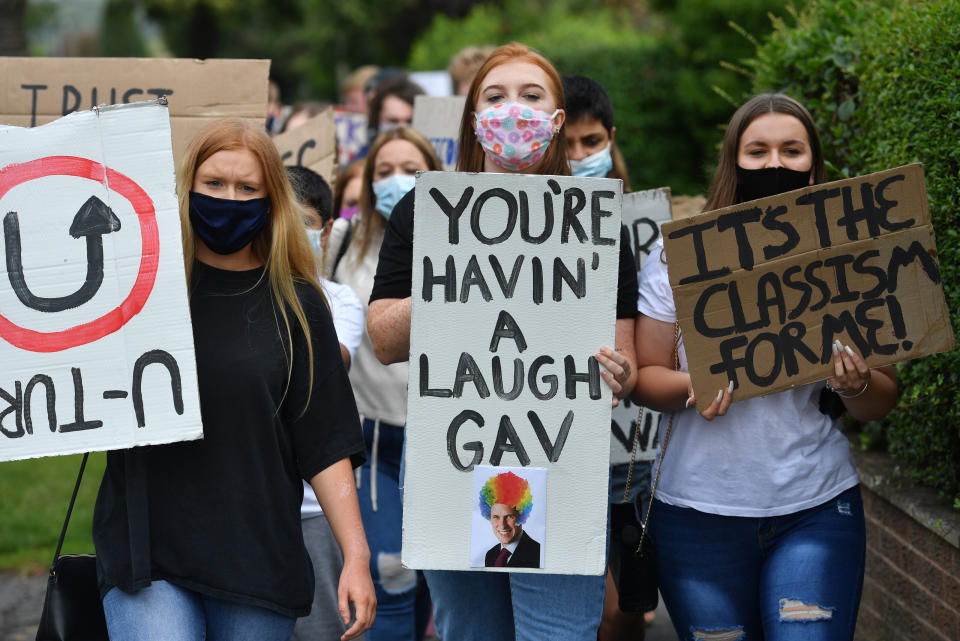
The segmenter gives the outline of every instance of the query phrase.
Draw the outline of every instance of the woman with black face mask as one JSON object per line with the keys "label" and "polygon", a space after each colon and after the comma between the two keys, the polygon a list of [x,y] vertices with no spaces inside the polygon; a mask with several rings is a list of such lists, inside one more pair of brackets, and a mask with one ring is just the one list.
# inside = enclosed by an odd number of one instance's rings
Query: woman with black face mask
{"label": "woman with black face mask", "polygon": [[308,614],[313,596],[313,573],[300,528],[301,478],[311,483],[345,558],[340,580],[340,614],[346,624],[353,604],[356,618],[342,638],[354,638],[368,628],[374,616],[375,598],[369,571],[369,556],[351,470],[365,459],[358,416],[331,319],[315,275],[316,266],[302,218],[276,147],[264,132],[239,119],[215,122],[197,135],[185,154],[178,175],[181,223],[204,437],[200,440],[110,452],[95,509],[93,531],[103,603],[111,639],[192,641],[201,639],[284,640],[290,637],[296,617]]}
{"label": "woman with black face mask", "polygon": [[[823,395],[858,420],[882,419],[896,402],[897,386],[893,367],[870,369],[850,346],[834,345],[834,375],[829,380],[731,404],[733,387],[722,389],[701,414],[695,410],[682,337],[679,342],[680,371],[674,371],[673,352],[676,313],[661,240],[641,272],[636,339],[639,374],[634,396],[652,408],[676,413],[668,452],[663,461],[648,530],[655,545],[661,592],[680,638],[785,640],[789,639],[848,640],[853,638],[863,580],[865,545],[864,519],[856,469],[835,412],[821,411]],[[824,165],[819,138],[811,116],[803,106],[781,93],[756,96],[738,109],[728,125],[706,210],[713,210],[823,182]]]}

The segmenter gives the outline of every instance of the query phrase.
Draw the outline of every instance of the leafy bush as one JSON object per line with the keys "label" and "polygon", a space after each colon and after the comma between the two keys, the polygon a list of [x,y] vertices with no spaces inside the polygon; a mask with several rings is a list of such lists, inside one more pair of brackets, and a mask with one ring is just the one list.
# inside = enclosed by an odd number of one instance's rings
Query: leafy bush
{"label": "leafy bush", "polygon": [[[924,163],[931,216],[936,235],[945,296],[955,332],[960,321],[960,159],[960,0],[896,3],[877,0],[820,0],[790,21],[775,20],[774,31],[747,65],[754,71],[754,91],[781,90],[804,102],[818,120],[833,178],[860,175],[913,162]],[[867,433],[887,443],[891,454],[903,463],[910,478],[931,485],[960,500],[960,354],[956,350],[900,365],[900,404],[882,424],[871,426]]]}

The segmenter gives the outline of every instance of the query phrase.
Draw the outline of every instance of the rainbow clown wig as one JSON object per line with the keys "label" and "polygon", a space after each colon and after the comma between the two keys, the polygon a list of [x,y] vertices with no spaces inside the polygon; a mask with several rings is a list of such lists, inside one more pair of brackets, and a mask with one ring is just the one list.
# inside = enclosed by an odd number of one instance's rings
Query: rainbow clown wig
{"label": "rainbow clown wig", "polygon": [[515,508],[518,513],[517,523],[524,524],[532,509],[533,499],[528,481],[510,472],[505,472],[489,478],[481,489],[479,497],[479,504],[482,516],[486,519],[490,519],[492,506],[500,504]]}

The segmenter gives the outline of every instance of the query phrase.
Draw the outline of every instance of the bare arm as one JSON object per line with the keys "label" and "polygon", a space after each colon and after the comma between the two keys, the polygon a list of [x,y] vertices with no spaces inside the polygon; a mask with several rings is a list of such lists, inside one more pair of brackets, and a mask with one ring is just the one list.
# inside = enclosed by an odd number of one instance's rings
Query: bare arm
{"label": "bare arm", "polygon": [[369,306],[367,317],[367,330],[370,336],[376,357],[383,363],[388,364],[407,361],[409,357],[410,345],[410,327],[411,297],[400,299],[380,299],[372,301]]}
{"label": "bare arm", "polygon": [[[689,373],[675,370],[674,356],[675,324],[660,321],[639,313],[636,323],[635,339],[638,372],[636,385],[632,399],[651,409],[667,412],[684,409],[695,402]],[[716,416],[725,414],[732,401],[731,390],[722,389],[700,416],[710,421]]]}
{"label": "bare arm", "polygon": [[339,582],[338,595],[339,612],[345,625],[349,624],[350,615],[349,602],[353,602],[356,619],[340,639],[346,640],[357,637],[372,625],[376,611],[376,598],[369,567],[370,555],[362,523],[350,460],[344,457],[312,478],[310,482],[343,555],[344,563]]}
{"label": "bare arm", "polygon": [[351,363],[349,350],[341,343],[339,343],[340,350],[343,361],[346,369],[349,371],[350,365]]}
{"label": "bare arm", "polygon": [[638,370],[636,384],[632,397],[637,402],[648,408],[659,411],[671,411],[684,408],[689,397],[690,377],[686,372],[675,371],[673,361],[674,325],[640,314],[636,318],[634,343],[636,348],[636,359]]}

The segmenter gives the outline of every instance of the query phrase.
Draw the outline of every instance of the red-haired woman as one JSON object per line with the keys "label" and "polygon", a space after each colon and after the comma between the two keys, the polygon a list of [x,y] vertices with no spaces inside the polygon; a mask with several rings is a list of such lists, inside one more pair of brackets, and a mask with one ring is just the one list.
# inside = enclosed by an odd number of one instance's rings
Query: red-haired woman
{"label": "red-haired woman", "polygon": [[303,213],[295,200],[278,152],[266,133],[241,120],[223,120],[208,126],[191,142],[178,174],[180,210],[204,434],[201,440],[110,452],[96,505],[93,530],[103,602],[110,636],[114,641],[284,640],[290,636],[296,617],[308,614],[313,597],[313,576],[299,521],[304,479],[311,483],[345,558],[340,578],[340,613],[346,623],[350,615],[348,601],[354,604],[357,618],[343,638],[355,638],[373,622],[375,599],[369,572],[369,556],[351,471],[364,457],[358,417],[332,323],[315,272],[314,255],[304,230]]}
{"label": "red-haired woman", "polygon": [[[548,60],[517,42],[496,49],[477,72],[467,97],[461,125],[458,170],[464,172],[521,173],[571,175],[563,136],[559,134],[564,121],[564,96],[560,77]],[[539,574],[430,571],[426,573],[434,603],[438,634],[442,639],[498,641],[528,640],[595,641],[603,604],[604,577]],[[385,363],[407,361],[409,353],[412,265],[413,194],[408,194],[394,209],[384,238],[368,315],[368,330],[379,358]],[[601,373],[617,398],[630,393],[635,377],[633,336],[637,288],[635,262],[621,233],[615,346],[619,351],[602,347],[597,359],[608,370]],[[550,125],[537,129],[534,135],[508,146],[497,140],[497,135],[483,128],[491,115],[530,112],[528,118],[545,121]]]}

